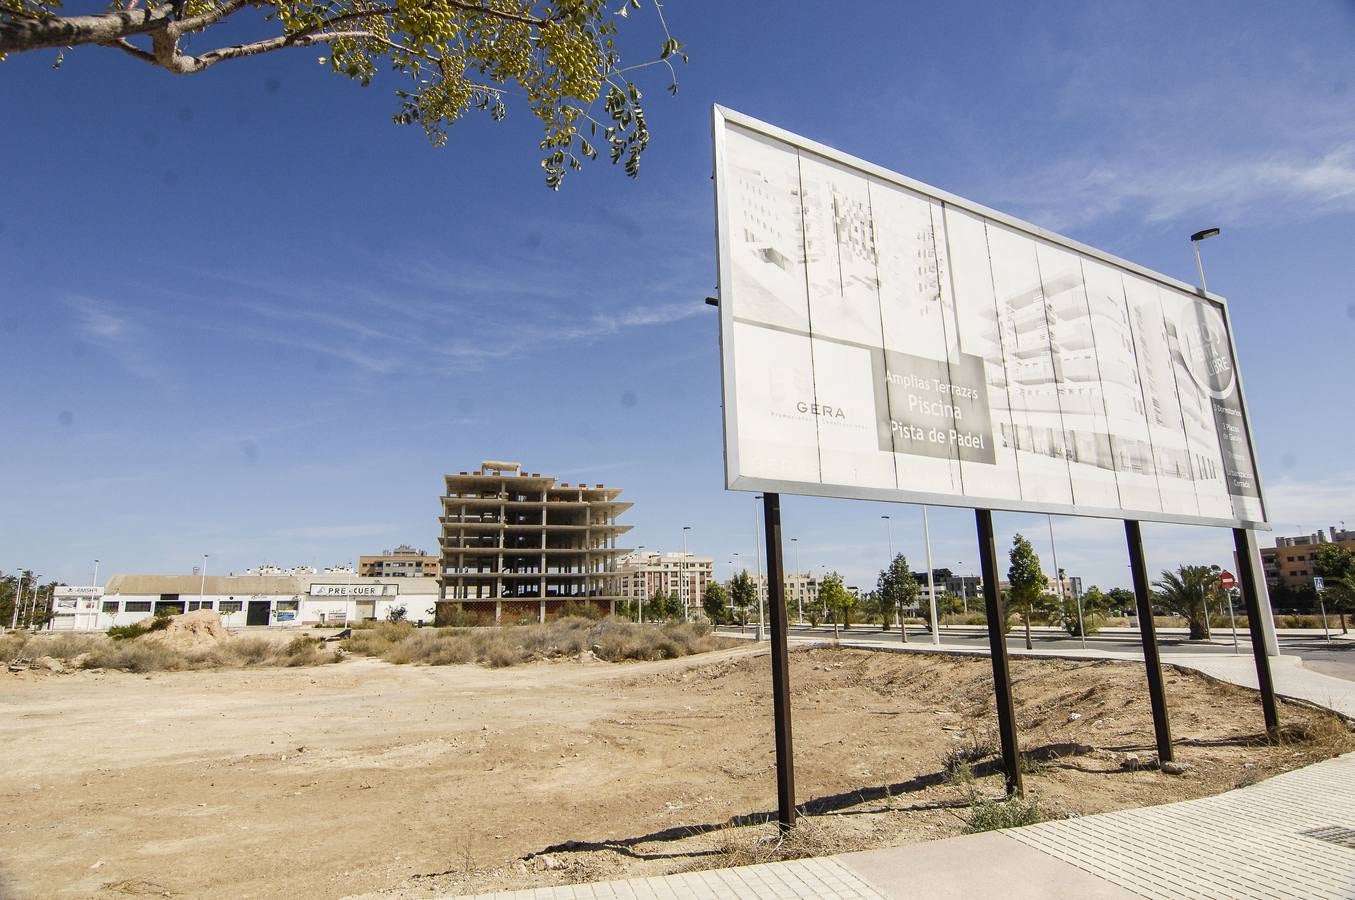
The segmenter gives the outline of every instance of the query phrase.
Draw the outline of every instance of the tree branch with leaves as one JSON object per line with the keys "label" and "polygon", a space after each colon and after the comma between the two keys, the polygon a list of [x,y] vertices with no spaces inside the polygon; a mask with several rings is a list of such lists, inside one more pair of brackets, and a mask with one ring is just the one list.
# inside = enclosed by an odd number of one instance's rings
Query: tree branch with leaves
{"label": "tree branch with leaves", "polygon": [[[85,47],[109,48],[173,74],[195,74],[223,62],[287,50],[323,46],[322,66],[367,86],[386,68],[397,78],[395,123],[420,126],[434,147],[446,144],[448,129],[471,110],[481,111],[500,121],[514,102],[524,104],[539,122],[547,186],[558,189],[568,171],[579,169],[604,146],[611,160],[634,178],[650,138],[640,89],[629,74],[657,66],[666,69],[669,92],[677,93],[676,61],[688,61],[682,44],[670,34],[660,0],[624,0],[614,12],[601,0],[410,0],[176,0],[170,3],[117,0],[102,11],[67,16],[60,0],[0,0],[0,59],[15,54],[57,49],[56,68],[67,50]],[[663,40],[652,60],[624,66],[617,38],[619,22],[648,5],[662,28]],[[246,29],[252,37],[190,54],[186,38],[207,35],[207,40],[228,30],[234,36]]]}

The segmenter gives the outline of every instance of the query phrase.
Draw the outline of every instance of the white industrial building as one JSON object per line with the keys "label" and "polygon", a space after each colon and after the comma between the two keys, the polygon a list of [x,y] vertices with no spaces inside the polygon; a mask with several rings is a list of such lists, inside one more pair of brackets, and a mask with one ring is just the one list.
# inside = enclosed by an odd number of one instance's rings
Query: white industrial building
{"label": "white industrial building", "polygon": [[216,610],[227,627],[260,626],[294,627],[387,618],[394,608],[403,607],[410,622],[432,623],[439,590],[436,578],[373,578],[344,573],[325,574],[212,576],[188,575],[114,575],[103,588],[55,589],[51,630],[88,631],[135,623],[162,610],[177,614],[202,609]]}

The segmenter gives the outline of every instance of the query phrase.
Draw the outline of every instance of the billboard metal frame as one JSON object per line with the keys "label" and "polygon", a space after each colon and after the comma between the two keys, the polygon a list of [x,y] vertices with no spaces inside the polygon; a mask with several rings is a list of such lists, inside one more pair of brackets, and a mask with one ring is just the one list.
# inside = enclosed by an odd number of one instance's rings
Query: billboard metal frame
{"label": "billboard metal frame", "polygon": [[[949,494],[796,481],[738,475],[738,416],[733,394],[733,348],[729,337],[734,331],[734,306],[723,302],[719,305],[726,488],[731,490],[765,492],[993,510],[1250,529],[1269,530],[1268,511],[1240,365],[1235,370],[1239,403],[1247,429],[1247,440],[1262,516],[1261,520],[1240,519],[993,498],[964,494]],[[1009,215],[716,104],[713,111],[717,236],[731,235],[729,192],[724,164],[726,126],[730,124],[917,193],[1066,249],[1210,302],[1220,309],[1234,362],[1239,359],[1227,301],[1223,297]],[[732,262],[717,239],[717,264],[720,292],[733,283]]]}

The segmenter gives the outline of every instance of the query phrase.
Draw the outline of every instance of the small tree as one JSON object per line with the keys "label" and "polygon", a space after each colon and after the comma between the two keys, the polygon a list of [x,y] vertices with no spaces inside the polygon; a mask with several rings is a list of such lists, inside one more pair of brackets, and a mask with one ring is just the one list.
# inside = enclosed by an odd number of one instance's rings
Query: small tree
{"label": "small tree", "polygon": [[1136,609],[1136,598],[1133,592],[1127,589],[1118,587],[1110,589],[1106,594],[1109,602],[1108,610],[1113,610],[1121,614],[1133,614]]}
{"label": "small tree", "polygon": [[712,581],[707,587],[703,595],[702,602],[703,609],[710,620],[713,624],[721,624],[728,615],[728,593],[720,583]]}
{"label": "small tree", "polygon": [[1032,616],[1035,612],[1057,611],[1057,598],[1051,598],[1045,592],[1049,578],[1042,572],[1040,560],[1029,541],[1018,532],[1014,537],[1009,556],[1008,580],[1010,585],[1008,600],[1010,608],[1021,615],[1024,621],[1026,649],[1032,649],[1030,625]]}
{"label": "small tree", "polygon": [[681,600],[675,595],[669,595],[661,589],[657,589],[646,606],[648,618],[652,621],[664,621],[682,617]]}
{"label": "small tree", "polygon": [[740,626],[746,625],[748,621],[748,615],[750,607],[755,606],[757,601],[756,586],[753,579],[745,568],[731,579],[729,592],[732,606]]}
{"label": "small tree", "polygon": [[[1083,594],[1081,604],[1081,623],[1087,634],[1093,634],[1099,631],[1104,616],[1108,610],[1111,601],[1108,595],[1094,585]],[[1063,599],[1061,621],[1066,631],[1073,636],[1080,636],[1078,609],[1078,601],[1070,590]]]}
{"label": "small tree", "polygon": [[1329,608],[1338,613],[1343,634],[1348,633],[1346,612],[1355,612],[1355,555],[1336,544],[1322,544],[1315,551],[1315,572],[1324,579],[1323,598]]}
{"label": "small tree", "polygon": [[393,624],[397,624],[407,620],[407,610],[405,605],[392,606],[388,611],[387,617],[387,621]]}
{"label": "small tree", "polygon": [[857,604],[857,598],[845,589],[842,578],[836,571],[824,577],[820,585],[818,597],[821,606],[832,612],[834,620],[834,632],[837,637],[840,625],[846,628],[850,627],[851,615]]}
{"label": "small tree", "polygon": [[[888,567],[878,574],[876,592],[876,606],[882,617],[885,630],[888,630],[888,619],[901,614],[902,609],[915,605],[919,590],[917,581],[910,570],[904,554],[898,553]],[[906,641],[906,628],[902,628],[904,641]]]}
{"label": "small tree", "polygon": [[952,592],[946,592],[939,595],[937,603],[939,615],[949,615],[958,614],[962,612],[964,608],[964,600],[960,595]]}
{"label": "small tree", "polygon": [[1157,603],[1173,613],[1185,617],[1189,628],[1189,638],[1195,640],[1207,638],[1210,634],[1208,620],[1207,598],[1219,581],[1219,573],[1214,571],[1208,566],[1181,565],[1176,572],[1163,571],[1161,578],[1154,583]]}

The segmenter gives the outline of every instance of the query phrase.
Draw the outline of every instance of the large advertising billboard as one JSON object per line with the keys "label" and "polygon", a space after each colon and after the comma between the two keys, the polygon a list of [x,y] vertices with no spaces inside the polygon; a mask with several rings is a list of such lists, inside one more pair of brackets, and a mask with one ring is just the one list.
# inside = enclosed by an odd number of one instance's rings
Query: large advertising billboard
{"label": "large advertising billboard", "polygon": [[1241,527],[1268,527],[1226,308],[1221,298],[720,107],[715,108],[715,143],[727,487],[739,489]]}

